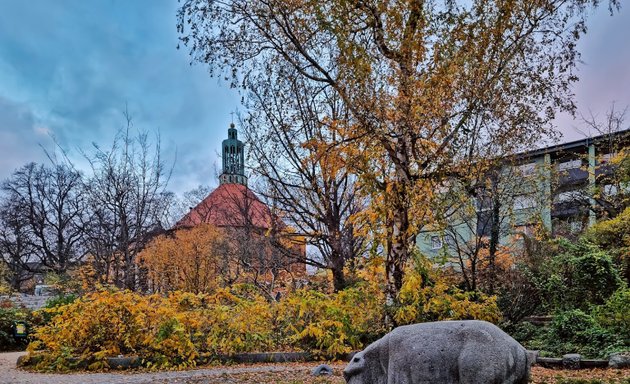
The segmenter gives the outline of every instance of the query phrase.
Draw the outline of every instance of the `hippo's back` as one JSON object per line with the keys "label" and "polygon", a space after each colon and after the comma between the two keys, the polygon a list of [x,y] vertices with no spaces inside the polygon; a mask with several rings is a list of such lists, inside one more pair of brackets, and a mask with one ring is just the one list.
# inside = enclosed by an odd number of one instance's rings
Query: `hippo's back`
{"label": "hippo's back", "polygon": [[499,328],[488,322],[470,320],[472,321],[447,321],[415,324],[396,328],[389,335],[389,354],[388,383],[408,383],[419,384],[423,383],[510,384],[526,383],[529,370],[526,352],[522,346]]}

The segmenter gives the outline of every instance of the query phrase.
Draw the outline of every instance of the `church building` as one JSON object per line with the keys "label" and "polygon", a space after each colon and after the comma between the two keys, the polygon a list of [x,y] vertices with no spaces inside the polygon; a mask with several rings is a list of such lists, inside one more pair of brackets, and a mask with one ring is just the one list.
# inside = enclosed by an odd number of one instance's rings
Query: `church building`
{"label": "church building", "polygon": [[247,178],[245,174],[244,145],[238,138],[237,131],[233,123],[228,130],[228,138],[222,142],[222,172],[219,177],[220,185],[203,200],[176,223],[175,228],[192,227],[204,223],[210,224],[220,227],[248,227],[260,230],[267,230],[277,227],[281,228],[285,226],[283,222],[273,215],[268,206],[261,201],[247,186]]}
{"label": "church building", "polygon": [[272,287],[281,280],[288,281],[305,276],[306,270],[303,261],[305,257],[305,244],[290,234],[290,228],[264,203],[247,186],[248,181],[245,171],[244,143],[239,140],[236,128],[231,124],[228,130],[228,138],[222,142],[222,172],[219,177],[219,186],[175,224],[174,230],[190,228],[203,224],[210,224],[222,229],[232,244],[232,250],[238,255],[231,260],[236,260],[240,265],[243,276],[252,275],[259,276],[262,281],[255,281],[255,285]]}

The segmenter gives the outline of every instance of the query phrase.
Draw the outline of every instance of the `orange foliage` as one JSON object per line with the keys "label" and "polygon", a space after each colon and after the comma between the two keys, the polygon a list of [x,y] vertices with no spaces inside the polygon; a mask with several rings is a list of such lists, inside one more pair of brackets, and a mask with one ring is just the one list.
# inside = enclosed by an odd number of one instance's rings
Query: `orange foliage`
{"label": "orange foliage", "polygon": [[150,283],[154,291],[164,291],[181,290],[198,293],[214,291],[219,285],[223,269],[228,267],[225,258],[227,251],[227,244],[221,231],[212,225],[206,224],[201,224],[193,228],[178,230],[173,236],[163,235],[154,240],[139,254],[138,262],[147,269]]}

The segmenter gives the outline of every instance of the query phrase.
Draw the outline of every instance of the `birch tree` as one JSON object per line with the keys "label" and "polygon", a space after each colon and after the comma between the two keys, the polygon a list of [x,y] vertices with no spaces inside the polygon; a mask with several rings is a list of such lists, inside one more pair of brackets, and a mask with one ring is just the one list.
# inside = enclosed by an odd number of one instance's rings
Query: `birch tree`
{"label": "birch tree", "polygon": [[[482,150],[491,144],[508,153],[529,145],[554,132],[551,122],[557,111],[574,111],[570,84],[577,80],[574,69],[579,58],[576,43],[586,31],[586,16],[600,1],[572,0],[431,1],[413,0],[374,1],[254,0],[186,0],[178,12],[178,29],[194,60],[209,64],[211,74],[224,75],[235,86],[247,86],[251,74],[271,74],[288,65],[304,80],[335,91],[352,117],[339,128],[345,140],[331,144],[353,155],[352,171],[358,174],[362,192],[371,198],[371,206],[361,217],[372,225],[385,250],[388,303],[393,304],[402,285],[405,265],[415,246],[415,237],[419,230],[434,221],[435,190],[446,177],[465,175],[470,163],[483,161]],[[610,0],[611,11],[618,6],[617,0]]]}

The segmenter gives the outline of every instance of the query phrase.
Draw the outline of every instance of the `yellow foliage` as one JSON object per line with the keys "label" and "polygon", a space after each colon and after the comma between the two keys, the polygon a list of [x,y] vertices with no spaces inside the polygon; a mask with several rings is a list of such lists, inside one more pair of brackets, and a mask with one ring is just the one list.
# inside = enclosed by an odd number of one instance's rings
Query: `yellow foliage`
{"label": "yellow foliage", "polygon": [[12,288],[7,282],[9,279],[10,274],[11,276],[11,272],[9,268],[6,263],[2,260],[0,260],[0,295],[7,295],[11,294],[12,290]]}
{"label": "yellow foliage", "polygon": [[373,340],[383,333],[383,313],[379,294],[371,289],[367,283],[355,288],[347,289],[333,295],[326,295],[319,292],[308,290],[298,290],[278,305],[278,318],[284,337],[294,346],[306,349],[316,354],[321,354],[331,356],[342,354],[361,348],[365,343]]}
{"label": "yellow foliage", "polygon": [[431,281],[425,281],[417,268],[408,270],[399,294],[399,300],[400,306],[395,310],[394,318],[399,325],[430,321],[478,319],[496,323],[501,320],[501,313],[496,302],[496,296],[488,296],[480,292],[464,292],[448,283],[445,277],[434,271],[432,272]]}
{"label": "yellow foliage", "polygon": [[[231,288],[217,288],[212,294],[175,291],[166,295],[143,295],[126,291],[101,291],[88,294],[69,304],[47,311],[51,320],[36,330],[29,351],[42,356],[35,369],[44,370],[68,370],[80,363],[91,369],[106,368],[107,357],[120,355],[141,357],[148,368],[175,369],[190,367],[217,356],[248,352],[262,352],[284,350],[305,350],[321,356],[335,356],[359,349],[386,333],[384,326],[383,261],[375,257],[367,261],[357,273],[365,280],[354,287],[332,294],[303,289],[288,293],[280,302],[268,301],[252,286],[238,285]],[[417,258],[415,268],[409,268],[398,298],[401,305],[393,309],[394,318],[398,324],[451,319],[478,319],[496,322],[501,318],[495,298],[474,292],[463,292],[453,286],[425,260]]]}
{"label": "yellow foliage", "polygon": [[91,369],[107,368],[106,358],[120,355],[141,357],[148,368],[177,369],[195,366],[198,361],[216,356],[247,352],[261,352],[281,350],[306,350],[319,354],[330,356],[348,352],[362,347],[382,334],[382,314],[379,296],[364,285],[358,288],[345,290],[337,294],[325,295],[314,291],[300,290],[290,294],[279,303],[267,301],[253,290],[239,285],[233,289],[218,289],[214,294],[174,292],[168,296],[154,295],[147,296],[127,291],[104,291],[87,294],[74,302],[48,311],[52,318],[48,323],[36,329],[33,341],[29,346],[30,355],[39,355],[41,360],[36,364],[35,369],[61,371],[75,368],[80,363]]}
{"label": "yellow foliage", "polygon": [[175,313],[168,307],[163,305],[164,299],[157,295],[143,296],[127,291],[102,291],[86,295],[70,304],[52,310],[53,317],[49,323],[36,329],[35,336],[36,341],[29,345],[30,352],[40,349],[47,350],[37,367],[41,369],[64,370],[72,368],[70,357],[76,357],[79,361],[91,364],[98,363],[94,367],[102,366],[106,358],[119,355],[134,356],[168,360],[177,367],[194,365],[195,352],[191,343],[186,340],[181,329],[173,320]]}
{"label": "yellow foliage", "polygon": [[148,270],[148,277],[152,286],[155,291],[164,292],[179,290],[194,292],[210,292],[217,288],[219,284],[224,255],[226,246],[223,234],[214,226],[207,224],[203,224],[193,228],[179,230],[173,235],[162,235],[155,239],[139,254],[138,262]]}

